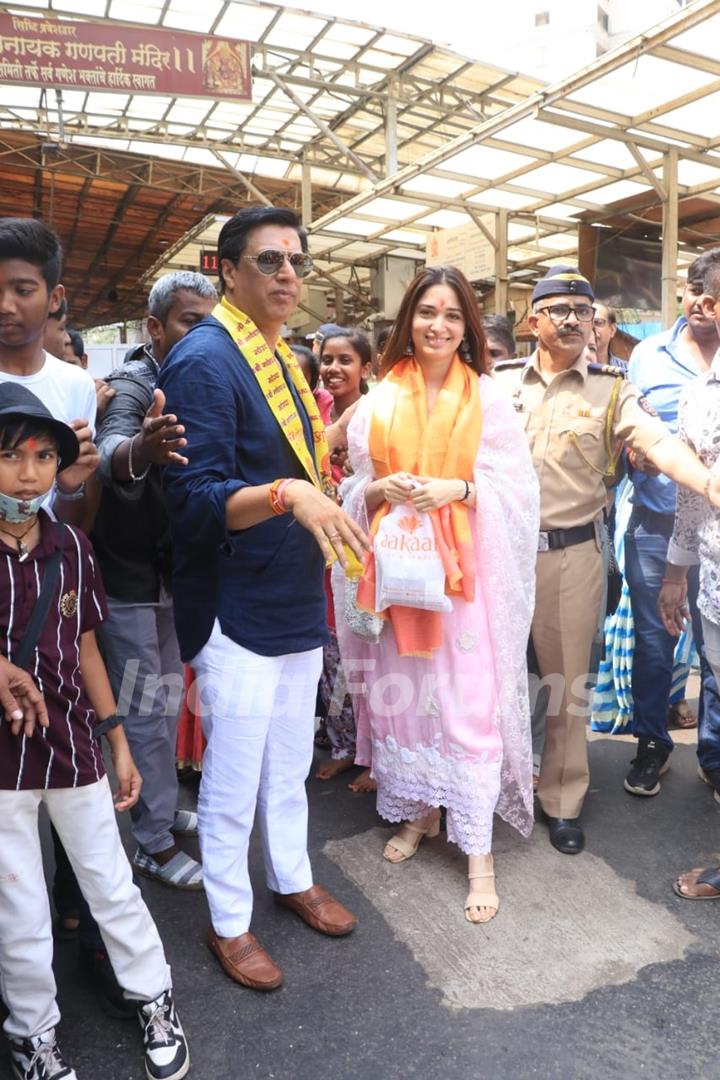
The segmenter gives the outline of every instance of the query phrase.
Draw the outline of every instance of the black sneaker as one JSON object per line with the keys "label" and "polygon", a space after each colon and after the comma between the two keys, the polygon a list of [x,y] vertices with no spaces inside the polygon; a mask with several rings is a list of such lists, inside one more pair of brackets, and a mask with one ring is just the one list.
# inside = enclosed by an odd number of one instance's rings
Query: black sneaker
{"label": "black sneaker", "polygon": [[659,793],[661,785],[659,779],[670,768],[669,757],[669,751],[656,740],[640,737],[638,741],[638,750],[637,755],[631,762],[631,768],[624,782],[624,789],[633,794],[641,796],[653,796]]}
{"label": "black sneaker", "polygon": [[106,1014],[119,1019],[133,1019],[137,1014],[137,1001],[126,998],[118,982],[108,956],[104,950],[81,947],[78,954],[78,966],[89,984],[99,993],[101,1007]]}
{"label": "black sneaker", "polygon": [[55,1029],[52,1028],[38,1036],[21,1040],[10,1039],[11,1068],[14,1080],[77,1080],[76,1072],[64,1061],[56,1042]]}
{"label": "black sneaker", "polygon": [[143,1031],[146,1073],[149,1080],[179,1080],[187,1074],[190,1064],[189,1054],[183,1030],[176,1013],[171,990],[167,990],[155,1000],[144,1003],[137,1003],[137,1015]]}

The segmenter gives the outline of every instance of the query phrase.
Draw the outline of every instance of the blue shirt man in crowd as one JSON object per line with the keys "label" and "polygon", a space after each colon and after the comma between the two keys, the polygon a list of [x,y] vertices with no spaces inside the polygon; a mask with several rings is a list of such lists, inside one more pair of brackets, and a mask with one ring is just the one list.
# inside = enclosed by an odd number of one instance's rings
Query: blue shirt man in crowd
{"label": "blue shirt man in crowd", "polygon": [[[659,615],[658,600],[663,583],[668,545],[672,534],[677,486],[665,476],[633,468],[633,508],[625,540],[625,571],[631,598],[635,630],[632,682],[634,705],[633,731],[638,740],[637,755],[624,782],[625,790],[640,796],[655,796],[660,790],[660,775],[666,771],[673,742],[668,730],[668,704],[676,639],[666,632]],[[671,430],[676,433],[679,400],[683,389],[710,366],[718,344],[715,321],[704,314],[700,301],[707,264],[720,260],[720,247],[702,255],[690,265],[682,302],[683,313],[670,330],[644,340],[633,351],[628,371],[629,379],[638,387],[648,403]],[[688,574],[688,598],[696,644],[701,658],[702,687],[700,696],[698,754],[702,770],[716,791],[720,791],[720,699],[717,685],[703,653],[702,627],[697,608],[697,566]]]}

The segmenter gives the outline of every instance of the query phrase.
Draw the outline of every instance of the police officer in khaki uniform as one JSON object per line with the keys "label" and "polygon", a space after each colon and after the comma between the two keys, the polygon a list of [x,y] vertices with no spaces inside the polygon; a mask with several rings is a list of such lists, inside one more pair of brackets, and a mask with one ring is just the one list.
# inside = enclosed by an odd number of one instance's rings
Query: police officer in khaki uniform
{"label": "police officer in khaki uniform", "polygon": [[544,747],[537,794],[549,826],[551,844],[567,855],[582,852],[585,838],[578,821],[589,780],[585,727],[589,709],[587,685],[591,646],[598,622],[603,588],[603,573],[597,529],[606,497],[605,479],[613,475],[619,453],[625,444],[674,480],[720,504],[720,480],[711,480],[708,470],[658,419],[618,368],[588,363],[584,350],[593,332],[594,296],[590,283],[573,267],[556,266],[535,286],[528,323],[537,340],[537,348],[529,360],[498,362],[493,375],[505,387],[527,432],[541,491],[541,529],[538,546],[536,603],[531,636],[541,679],[550,690]]}

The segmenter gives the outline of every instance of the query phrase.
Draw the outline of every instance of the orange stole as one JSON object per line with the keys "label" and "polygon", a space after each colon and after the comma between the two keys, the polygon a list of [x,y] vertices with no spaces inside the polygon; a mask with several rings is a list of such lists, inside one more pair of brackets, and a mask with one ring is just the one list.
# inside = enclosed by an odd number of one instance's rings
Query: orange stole
{"label": "orange stole", "polygon": [[[455,355],[429,418],[425,381],[421,368],[414,358],[398,361],[375,391],[374,407],[369,434],[369,450],[376,479],[402,471],[421,477],[472,480],[482,432],[482,410],[478,376]],[[430,514],[438,550],[445,569],[447,594],[473,601],[475,590],[475,563],[467,506],[462,502],[456,501]],[[387,610],[400,656],[430,657],[443,641],[442,614],[394,605]],[[375,612],[375,557],[371,550],[366,558],[364,574],[358,590],[357,601],[362,609]],[[390,507],[386,501],[375,512],[370,529],[372,538]]]}

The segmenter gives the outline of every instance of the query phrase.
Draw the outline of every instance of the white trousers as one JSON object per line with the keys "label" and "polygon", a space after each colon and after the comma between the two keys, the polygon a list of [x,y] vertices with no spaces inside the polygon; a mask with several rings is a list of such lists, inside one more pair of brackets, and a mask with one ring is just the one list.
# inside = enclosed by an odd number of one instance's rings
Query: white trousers
{"label": "white trousers", "polygon": [[192,707],[201,714],[207,746],[204,756],[198,806],[204,884],[214,929],[222,937],[236,937],[248,931],[252,913],[252,891],[248,869],[249,841],[256,813],[262,841],[267,886],[276,893],[291,893],[305,890],[313,884],[307,849],[307,802],[305,783],[312,761],[316,692],[322,665],[322,648],[276,657],[263,657],[238,645],[222,633],[216,620],[210,639],[191,663],[197,679]]}
{"label": "white trousers", "polygon": [[132,878],[132,872],[119,834],[108,780],[106,776],[98,782],[84,787],[43,790],[0,791],[0,991],[10,1013],[3,1027],[9,1037],[25,1038],[37,1035],[55,1026],[60,1017],[55,998],[56,986],[52,970],[53,948],[51,918],[38,829],[38,810],[42,801],[61,839],[90,910],[98,924],[119,984],[129,998],[152,1000],[171,986],[170,972],[155,924]]}

